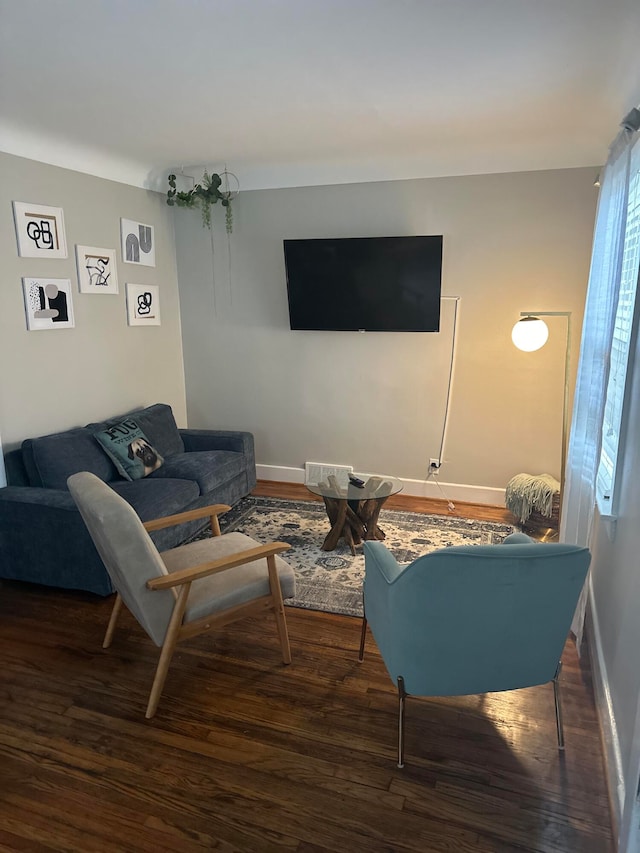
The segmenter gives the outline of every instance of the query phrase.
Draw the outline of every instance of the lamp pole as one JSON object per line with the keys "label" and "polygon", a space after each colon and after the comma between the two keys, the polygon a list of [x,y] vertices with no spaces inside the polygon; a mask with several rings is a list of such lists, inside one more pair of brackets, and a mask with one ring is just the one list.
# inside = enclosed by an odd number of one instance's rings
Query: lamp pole
{"label": "lamp pole", "polygon": [[558,524],[560,528],[560,523],[565,482],[567,448],[568,430],[569,386],[569,375],[571,344],[571,318],[572,312],[568,311],[529,311],[520,313],[521,318],[530,317],[565,317],[567,322],[567,328],[564,371],[564,384],[562,428],[561,464],[560,481],[561,487],[559,511]]}

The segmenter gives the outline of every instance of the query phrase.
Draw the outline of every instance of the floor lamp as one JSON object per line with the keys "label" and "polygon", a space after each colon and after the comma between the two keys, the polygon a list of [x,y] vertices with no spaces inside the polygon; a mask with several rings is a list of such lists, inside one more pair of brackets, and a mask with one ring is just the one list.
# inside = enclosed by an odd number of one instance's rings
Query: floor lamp
{"label": "floor lamp", "polygon": [[567,322],[567,328],[564,373],[564,388],[562,422],[561,466],[560,479],[560,501],[558,522],[560,526],[562,499],[564,492],[567,448],[568,430],[569,386],[569,373],[571,342],[571,311],[533,311],[531,312],[521,312],[520,319],[514,326],[512,330],[512,340],[516,347],[525,352],[532,352],[538,350],[547,342],[549,335],[548,327],[541,317],[565,317]]}

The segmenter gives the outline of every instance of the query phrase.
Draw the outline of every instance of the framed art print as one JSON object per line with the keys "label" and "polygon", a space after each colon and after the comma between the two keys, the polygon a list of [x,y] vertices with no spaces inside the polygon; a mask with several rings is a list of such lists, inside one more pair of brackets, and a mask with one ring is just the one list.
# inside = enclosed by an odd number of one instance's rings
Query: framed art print
{"label": "framed art print", "polygon": [[76,245],[76,253],[79,287],[80,293],[105,294],[115,294],[119,292],[118,285],[115,250]]}
{"label": "framed art print", "polygon": [[71,283],[70,279],[28,278],[24,277],[23,286],[27,327],[29,331],[47,330],[71,328],[75,327],[71,290]]}
{"label": "framed art print", "polygon": [[161,325],[159,299],[159,287],[154,285],[144,285],[127,283],[126,287],[127,301],[127,319],[130,326],[138,326]]}
{"label": "framed art print", "polygon": [[125,262],[155,267],[155,242],[153,226],[122,218],[121,225],[122,257]]}
{"label": "framed art print", "polygon": [[26,257],[67,258],[67,249],[62,208],[13,201],[13,205],[19,256]]}

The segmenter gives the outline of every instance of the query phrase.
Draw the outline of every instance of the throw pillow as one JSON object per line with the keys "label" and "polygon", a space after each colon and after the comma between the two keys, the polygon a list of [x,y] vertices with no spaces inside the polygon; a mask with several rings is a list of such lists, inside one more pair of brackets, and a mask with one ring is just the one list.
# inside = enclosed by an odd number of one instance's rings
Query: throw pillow
{"label": "throw pillow", "polygon": [[103,430],[94,433],[94,437],[113,461],[120,474],[127,480],[135,480],[145,477],[163,464],[163,458],[152,446],[144,433],[133,419],[126,419]]}

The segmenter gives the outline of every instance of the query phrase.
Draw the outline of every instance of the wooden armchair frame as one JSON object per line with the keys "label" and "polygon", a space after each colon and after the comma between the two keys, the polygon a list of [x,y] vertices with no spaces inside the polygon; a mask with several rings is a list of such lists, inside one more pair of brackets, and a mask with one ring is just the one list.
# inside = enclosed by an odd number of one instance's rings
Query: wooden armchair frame
{"label": "wooden armchair frame", "polygon": [[[178,641],[216,629],[237,619],[270,611],[274,611],[284,664],[292,663],[282,595],[274,556],[289,549],[291,545],[281,542],[275,542],[253,548],[151,579],[146,584],[150,590],[173,590],[176,599],[160,654],[145,716],[148,720],[155,715],[172,657]],[[270,594],[183,625],[183,619],[193,581],[264,558],[267,562]],[[211,530],[214,537],[221,535],[218,516],[231,508],[227,505],[217,504],[153,520],[143,524],[148,532],[210,516]],[[105,649],[111,645],[117,620],[123,604],[121,594],[117,593],[103,643]]]}

